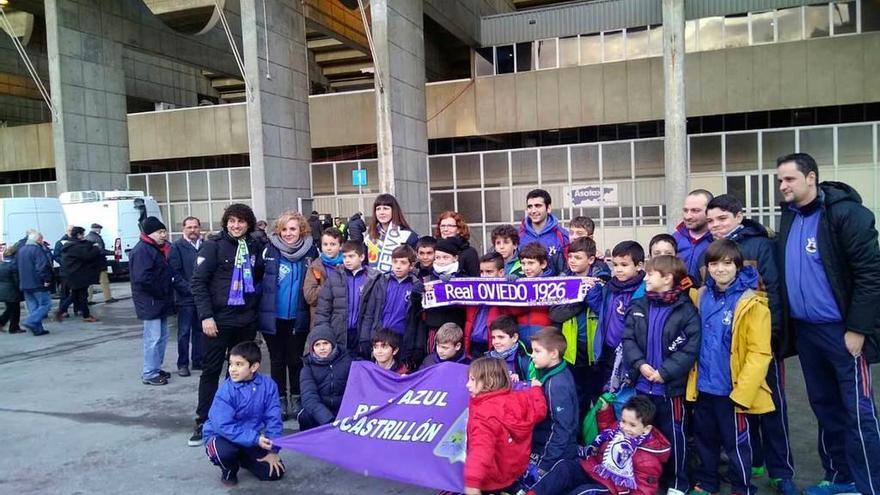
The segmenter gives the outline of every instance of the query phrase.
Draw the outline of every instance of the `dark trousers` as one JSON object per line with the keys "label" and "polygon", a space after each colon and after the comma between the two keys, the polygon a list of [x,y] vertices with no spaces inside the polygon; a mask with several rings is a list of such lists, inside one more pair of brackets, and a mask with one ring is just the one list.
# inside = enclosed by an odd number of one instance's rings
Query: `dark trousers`
{"label": "dark trousers", "polygon": [[301,409],[296,418],[298,423],[300,432],[315,428],[322,425],[317,422],[305,409]]}
{"label": "dark trousers", "polygon": [[869,366],[863,355],[854,358],[847,350],[844,341],[845,328],[842,324],[813,324],[795,320],[797,336],[797,348],[803,371],[809,402],[818,422],[818,446],[826,480],[837,483],[855,482],[859,492],[871,494],[880,493],[880,433],[873,393]]}
{"label": "dark trousers", "polygon": [[192,305],[182,305],[178,307],[177,322],[177,336],[178,352],[177,367],[181,368],[189,365],[191,361],[193,367],[197,368],[202,366],[202,347],[203,335],[201,325],[201,321],[197,314],[196,306]]}
{"label": "dark trousers", "polygon": [[[598,398],[602,393],[605,382],[603,382],[603,370],[597,365],[583,365],[579,363],[572,367],[578,400],[579,410],[579,424],[581,424],[584,418]],[[608,377],[604,377],[606,382]]]}
{"label": "dark trousers", "polygon": [[591,494],[596,495],[609,493],[603,485],[599,484],[585,472],[578,460],[567,460],[563,459],[555,463],[547,473],[530,489],[537,495],[555,495],[567,493],[576,494]]}
{"label": "dark trousers", "polygon": [[20,330],[20,317],[21,313],[20,302],[16,301],[14,302],[5,302],[5,310],[1,316],[0,314],[0,327],[5,326],[8,321],[9,324],[9,331],[15,331]]}
{"label": "dark trousers", "polygon": [[784,391],[784,363],[774,359],[770,363],[766,380],[770,388],[775,411],[769,413],[757,415],[748,415],[752,453],[752,466],[758,467],[766,465],[769,477],[781,479],[794,479],[794,463],[790,444],[787,403]]}
{"label": "dark trousers", "polygon": [[242,466],[261,481],[274,481],[280,479],[284,472],[269,474],[269,463],[258,461],[270,452],[257,446],[245,447],[233,443],[222,437],[215,436],[208,439],[206,443],[206,453],[213,464],[221,468],[224,477],[228,479],[229,474],[235,475]]}
{"label": "dark trousers", "polygon": [[300,384],[299,377],[303,364],[302,358],[307,335],[305,332],[293,333],[294,320],[288,320],[276,319],[276,333],[272,335],[264,333],[263,336],[266,342],[270,357],[270,365],[271,375],[277,386],[280,398],[286,398],[288,389],[288,379],[290,384],[289,390],[292,395],[300,395]]}
{"label": "dark trousers", "polygon": [[658,428],[670,443],[671,450],[670,459],[664,464],[663,481],[667,487],[681,491],[686,493],[691,487],[688,474],[688,452],[685,432],[688,430],[687,417],[684,407],[685,401],[683,396],[670,397],[651,395],[647,395],[655,405],[656,411],[653,425]]}
{"label": "dark trousers", "polygon": [[200,375],[198,394],[198,403],[196,413],[196,421],[200,424],[207,420],[209,410],[219,385],[219,380],[223,365],[227,358],[228,351],[238,343],[253,340],[257,331],[253,325],[242,327],[234,327],[218,325],[218,335],[214,337],[203,336],[203,353],[202,363],[203,369]]}
{"label": "dark trousers", "polygon": [[68,295],[61,300],[58,311],[61,313],[67,313],[69,306],[73,304],[75,312],[78,312],[84,319],[90,316],[88,304],[88,288],[81,288],[79,289],[69,289]]}
{"label": "dark trousers", "polygon": [[751,481],[751,452],[748,422],[745,414],[736,411],[733,401],[728,396],[721,396],[700,392],[696,402],[694,414],[694,431],[697,454],[700,460],[700,465],[695,471],[695,481],[703,490],[714,493],[719,491],[719,464],[720,452],[723,447],[729,459],[728,477],[731,485],[731,493],[744,494],[754,494],[758,491]]}

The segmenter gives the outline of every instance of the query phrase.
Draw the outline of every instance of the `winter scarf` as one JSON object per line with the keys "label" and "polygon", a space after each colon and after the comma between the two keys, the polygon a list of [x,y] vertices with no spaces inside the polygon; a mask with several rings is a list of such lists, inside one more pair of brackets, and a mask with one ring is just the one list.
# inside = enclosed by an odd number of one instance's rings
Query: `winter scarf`
{"label": "winter scarf", "polygon": [[269,238],[272,245],[277,248],[281,255],[289,261],[293,263],[297,262],[303,258],[309,251],[312,247],[314,240],[310,236],[302,238],[292,244],[289,244],[282,239],[276,234],[272,234]]}
{"label": "winter scarf", "polygon": [[564,360],[557,365],[551,368],[535,368],[535,377],[539,380],[543,386],[550,378],[563,372],[567,366]]}
{"label": "winter scarf", "polygon": [[331,353],[327,357],[323,358],[319,357],[312,351],[310,352],[310,356],[313,363],[319,365],[327,365],[331,363],[336,359],[340,352],[339,348],[334,343]]}
{"label": "winter scarf", "polygon": [[255,292],[252,264],[244,236],[238,240],[238,245],[235,257],[235,261],[230,286],[227,303],[230,306],[241,306],[245,305],[244,294]]}
{"label": "winter scarf", "polygon": [[640,271],[637,275],[626,281],[622,282],[615,278],[610,279],[608,283],[611,294],[609,299],[610,307],[605,309],[603,317],[605,335],[604,344],[609,347],[616,348],[622,339],[625,323],[625,311],[629,306],[633,295],[642,282],[645,276],[645,272]]}
{"label": "winter scarf", "polygon": [[441,267],[436,264],[433,265],[433,269],[437,275],[454,275],[458,273],[459,269],[459,263],[460,262],[456,261],[448,265]]}
{"label": "winter scarf", "polygon": [[343,261],[343,255],[341,251],[340,251],[335,258],[331,258],[327,256],[322,252],[320,256],[322,263],[327,267],[334,267],[340,265]]}
{"label": "winter scarf", "polygon": [[602,461],[594,467],[594,473],[599,476],[612,482],[615,486],[633,489],[637,488],[634,472],[633,457],[638,447],[648,439],[650,432],[637,437],[627,437],[619,426],[602,431],[590,445],[597,452],[601,445],[608,442],[602,455]]}
{"label": "winter scarf", "polygon": [[645,296],[653,302],[658,302],[664,304],[671,304],[677,300],[679,296],[693,285],[692,281],[689,277],[685,277],[678,286],[670,290],[662,292],[646,291]]}

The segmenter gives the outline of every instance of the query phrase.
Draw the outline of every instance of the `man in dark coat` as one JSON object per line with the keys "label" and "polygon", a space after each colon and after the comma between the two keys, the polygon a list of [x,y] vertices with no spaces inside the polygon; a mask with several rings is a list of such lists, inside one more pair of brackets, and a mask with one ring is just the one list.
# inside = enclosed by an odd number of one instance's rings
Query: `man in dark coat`
{"label": "man in dark coat", "polygon": [[307,220],[314,240],[317,245],[320,245],[320,241],[321,233],[323,230],[322,222],[317,211],[312,211],[311,214]]}
{"label": "man in dark coat", "polygon": [[[106,249],[105,243],[101,234],[103,227],[97,223],[92,223],[90,232],[85,237],[86,240],[96,245],[101,251],[104,257],[104,265],[99,274],[99,279],[105,303],[112,303],[118,301],[113,298],[110,290],[109,277],[107,270],[106,256],[114,254],[114,251]],[[88,291],[88,299],[90,303],[92,299],[92,292],[90,288]]]}
{"label": "man in dark coat", "polygon": [[145,219],[142,225],[143,230],[139,241],[129,254],[129,264],[132,295],[137,318],[143,321],[144,349],[144,361],[142,381],[145,385],[166,385],[170,374],[161,369],[168,337],[167,317],[173,309],[173,291],[171,271],[167,260],[170,249],[167,239],[167,229],[159,219],[151,216]]}
{"label": "man in dark coat", "polygon": [[264,266],[262,255],[263,245],[250,235],[255,229],[256,219],[252,209],[245,204],[232,204],[226,208],[221,220],[221,231],[207,239],[200,248],[191,282],[191,290],[199,317],[203,334],[202,372],[200,376],[195,429],[187,444],[194,447],[202,445],[202,425],[207,419],[209,410],[219,385],[220,374],[228,351],[240,342],[254,340],[257,328],[257,312],[259,304],[259,293],[257,289],[262,281]]}
{"label": "man in dark coat", "polygon": [[90,314],[87,299],[90,285],[98,282],[100,271],[105,268],[106,263],[103,251],[97,246],[84,238],[85,230],[81,227],[73,227],[71,230],[70,239],[64,243],[61,249],[61,274],[70,293],[60,301],[59,307],[55,314],[56,321],[62,322],[70,305],[74,305],[75,311],[79,312],[85,322],[95,322],[99,320]]}
{"label": "man in dark coat", "polygon": [[348,229],[348,239],[354,241],[363,242],[364,238],[364,233],[366,230],[366,225],[360,212],[357,212],[349,218]]}
{"label": "man in dark coat", "polygon": [[[175,298],[177,310],[177,331],[178,357],[177,362],[178,374],[183,377],[190,376],[190,361],[193,369],[201,369],[202,344],[201,320],[199,319],[191,289],[191,282],[196,263],[197,255],[202,243],[202,238],[200,220],[195,217],[187,217],[182,221],[183,236],[175,241],[171,246],[169,260],[175,292]],[[191,361],[190,360],[190,341],[191,343]]]}
{"label": "man in dark coat", "polygon": [[791,329],[795,338],[810,405],[818,420],[820,455],[825,472],[824,480],[817,485],[806,489],[804,493],[876,492],[880,470],[880,431],[872,389],[870,363],[878,362],[878,324],[880,320],[880,249],[874,215],[863,205],[857,192],[849,185],[838,182],[819,182],[819,169],[813,157],[804,153],[796,153],[777,159],[777,177],[784,202],[780,204],[782,214],[777,244],[780,262],[783,299],[786,303],[783,323]]}
{"label": "man in dark coat", "polygon": [[43,326],[42,321],[51,309],[51,303],[50,290],[53,278],[51,256],[43,245],[43,238],[41,233],[35,230],[30,230],[26,238],[24,244],[20,246],[16,258],[16,263],[18,270],[20,288],[24,295],[28,311],[28,316],[21,326],[30,331],[35,336],[45,335],[49,333]]}
{"label": "man in dark coat", "polygon": [[[72,229],[74,228],[74,225],[68,225],[64,234],[55,244],[52,252],[53,260],[59,264],[59,275],[63,270],[61,251],[63,245],[69,241]],[[70,291],[65,282],[63,277],[59,276],[58,292],[60,300],[64,300],[69,295]]]}
{"label": "man in dark coat", "polygon": [[9,324],[8,332],[11,334],[25,332],[20,327],[20,310],[21,294],[19,288],[18,273],[14,257],[17,251],[17,247],[13,244],[6,248],[3,259],[0,263],[0,301],[5,302],[5,311],[0,317],[0,327],[6,326],[7,321]]}

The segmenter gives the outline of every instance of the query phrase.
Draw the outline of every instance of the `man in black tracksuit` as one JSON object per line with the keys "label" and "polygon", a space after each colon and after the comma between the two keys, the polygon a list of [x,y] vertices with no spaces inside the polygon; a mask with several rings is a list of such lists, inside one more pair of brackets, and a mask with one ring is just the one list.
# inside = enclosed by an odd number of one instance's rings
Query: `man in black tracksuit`
{"label": "man in black tracksuit", "polygon": [[[220,374],[228,351],[238,343],[254,339],[257,328],[257,312],[259,304],[259,293],[256,289],[263,277],[262,244],[251,236],[256,224],[256,218],[251,208],[243,204],[231,204],[224,212],[221,223],[222,230],[206,239],[199,251],[191,283],[191,289],[204,336],[203,343],[202,372],[200,377],[198,403],[196,414],[196,428],[189,442],[190,446],[202,446],[202,427],[219,385]],[[243,283],[239,288],[244,301],[234,302],[232,280],[235,275],[243,272],[250,267],[250,284]],[[237,257],[241,249],[246,249],[246,262],[237,269]],[[249,291],[246,285],[252,285],[255,290]]]}
{"label": "man in black tracksuit", "polygon": [[872,389],[870,363],[878,362],[878,324],[880,320],[880,249],[874,215],[861,204],[861,198],[854,189],[841,182],[818,182],[819,171],[815,160],[808,154],[797,153],[777,159],[777,175],[783,199],[781,223],[777,240],[785,311],[783,323],[793,330],[811,407],[818,420],[820,455],[825,472],[824,480],[804,490],[806,495],[826,495],[845,492],[878,493],[880,483],[880,431]]}

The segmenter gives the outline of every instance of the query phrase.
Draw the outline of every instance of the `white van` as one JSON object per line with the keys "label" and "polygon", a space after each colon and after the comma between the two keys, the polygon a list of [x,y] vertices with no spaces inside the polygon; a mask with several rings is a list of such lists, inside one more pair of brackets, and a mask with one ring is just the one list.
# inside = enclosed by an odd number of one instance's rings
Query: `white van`
{"label": "white van", "polygon": [[36,229],[42,233],[46,242],[51,246],[65,234],[66,224],[65,214],[59,200],[55,198],[31,198],[6,198],[0,199],[0,244],[13,244],[26,236],[26,232],[30,229]]}
{"label": "white van", "polygon": [[140,232],[139,221],[148,216],[154,216],[162,220],[159,207],[155,200],[141,191],[74,191],[60,194],[59,199],[70,224],[82,227],[88,232],[93,223],[100,224],[103,228],[101,234],[105,244],[105,249],[114,251],[114,255],[108,255],[108,272],[115,275],[124,275],[128,273],[128,253],[139,240]]}

